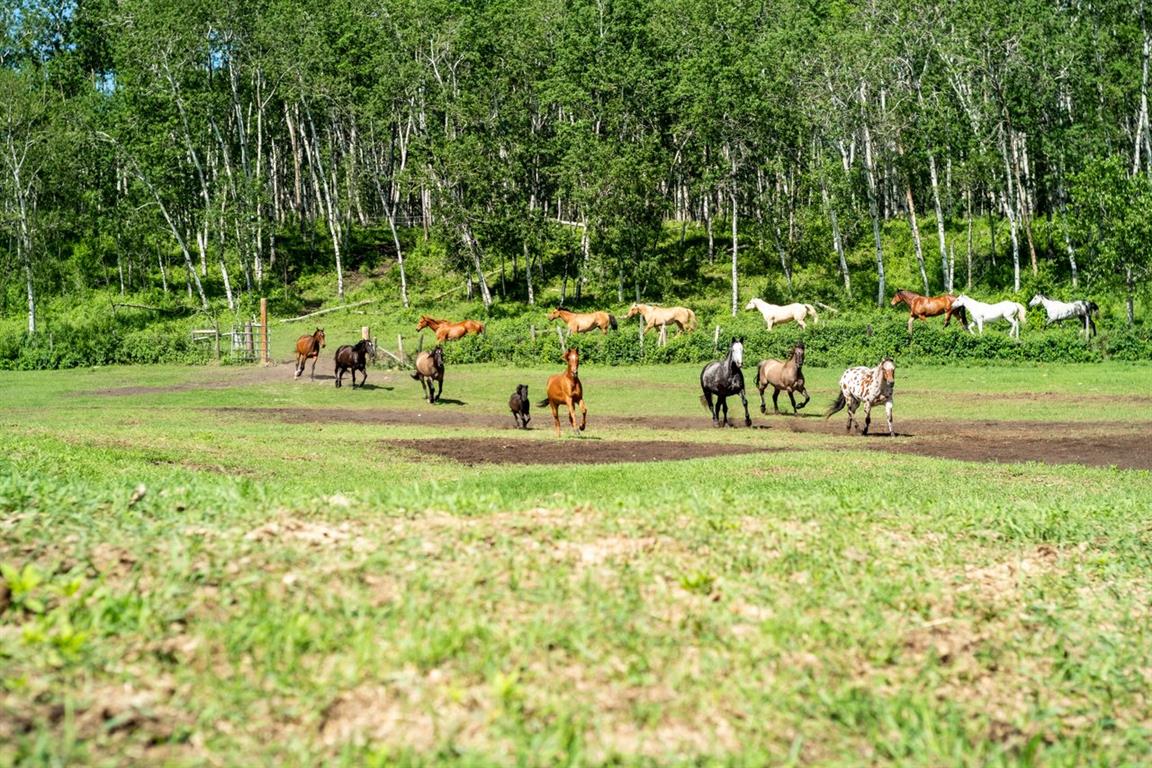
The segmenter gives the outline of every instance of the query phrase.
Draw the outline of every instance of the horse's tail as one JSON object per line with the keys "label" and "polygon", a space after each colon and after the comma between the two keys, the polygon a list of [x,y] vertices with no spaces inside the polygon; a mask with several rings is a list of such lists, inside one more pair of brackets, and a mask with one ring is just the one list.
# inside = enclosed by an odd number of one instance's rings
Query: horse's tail
{"label": "horse's tail", "polygon": [[818,317],[815,308],[809,304],[804,305],[809,314],[811,314],[814,323],[818,321]]}
{"label": "horse's tail", "polygon": [[1021,324],[1026,324],[1026,317],[1027,311],[1025,306],[1019,302],[1015,302],[1018,312],[1019,319]]}
{"label": "horse's tail", "polygon": [[704,394],[699,397],[700,404],[708,410],[711,411],[711,407],[708,402]]}
{"label": "horse's tail", "polygon": [[609,325],[612,330],[617,330],[618,328],[617,321],[614,315],[608,312],[608,317]]}
{"label": "horse's tail", "polygon": [[549,399],[547,398],[541,400],[536,403],[537,407],[548,407],[550,403]]}
{"label": "horse's tail", "polygon": [[827,409],[824,415],[826,419],[830,417],[844,408],[847,402],[843,392],[841,392],[834,403]]}
{"label": "horse's tail", "polygon": [[1098,314],[1099,310],[1098,305],[1094,302],[1089,300],[1085,302],[1089,314]]}
{"label": "horse's tail", "polygon": [[419,380],[421,375],[419,370],[417,368],[417,370],[411,373],[411,377],[415,380]]}

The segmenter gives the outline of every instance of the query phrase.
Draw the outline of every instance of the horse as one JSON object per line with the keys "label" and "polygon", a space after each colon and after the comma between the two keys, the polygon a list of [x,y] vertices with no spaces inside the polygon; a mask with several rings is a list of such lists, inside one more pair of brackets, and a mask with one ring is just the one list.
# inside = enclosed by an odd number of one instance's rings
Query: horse
{"label": "horse", "polygon": [[530,420],[530,402],[528,394],[528,385],[524,384],[518,384],[516,390],[509,398],[508,404],[518,428],[527,429],[527,425]]}
{"label": "horse", "polygon": [[683,307],[670,307],[664,308],[646,304],[635,303],[630,306],[626,318],[631,318],[637,315],[642,316],[645,322],[644,334],[659,325],[675,324],[682,331],[690,332],[696,328],[697,323],[695,313],[690,309]]}
{"label": "horse", "polygon": [[806,328],[804,320],[809,314],[816,323],[818,319],[815,309],[810,304],[796,303],[781,306],[768,303],[758,298],[753,298],[745,305],[745,310],[756,309],[761,313],[767,325],[768,331],[772,330],[774,324],[782,324],[787,322],[794,321],[802,328]]}
{"label": "horse", "polygon": [[[576,348],[569,348],[563,357],[567,364],[567,369],[564,373],[551,376],[548,380],[546,390],[547,397],[537,403],[539,407],[549,406],[554,419],[557,438],[562,434],[559,417],[559,406],[562,404],[566,406],[573,430],[585,431],[587,421],[587,410],[583,395],[582,385],[578,376],[579,352]],[[579,404],[582,414],[581,425],[577,428],[575,418],[575,404]]]}
{"label": "horse", "polygon": [[600,329],[605,335],[610,327],[614,331],[618,328],[616,319],[613,315],[605,311],[600,311],[588,313],[576,313],[561,308],[557,308],[549,313],[548,320],[562,319],[567,325],[571,333],[581,333],[590,331],[596,328]]}
{"label": "horse", "polygon": [[342,377],[346,371],[351,373],[352,383],[352,389],[356,388],[355,372],[359,371],[363,376],[359,386],[363,387],[366,380],[366,358],[372,351],[372,342],[366,339],[362,339],[354,345],[344,345],[339,347],[335,354],[335,371],[336,377],[335,386],[338,388],[342,387]]}
{"label": "horse", "polygon": [[944,326],[948,327],[953,314],[957,314],[965,327],[967,327],[967,314],[963,306],[956,306],[956,297],[950,294],[931,297],[922,295],[906,290],[898,290],[891,300],[891,306],[895,306],[902,302],[909,306],[908,333],[912,332],[913,323],[915,319],[926,320],[927,318],[945,314]]}
{"label": "horse", "polygon": [[[729,395],[739,394],[745,413],[745,426],[750,427],[752,422],[748,410],[743,373],[741,369],[743,360],[743,339],[733,338],[727,355],[721,360],[708,363],[701,371],[700,380],[702,391],[701,401],[712,414],[714,427],[728,426],[728,409],[726,400]],[[723,408],[724,420],[720,422],[720,412]],[[713,395],[716,399],[713,404]]]}
{"label": "horse", "polygon": [[[1026,309],[1022,304],[1009,300],[1002,301],[991,305],[977,301],[965,295],[961,295],[953,302],[954,306],[967,309],[982,335],[984,322],[1002,318],[1008,321],[1011,327],[1010,336],[1019,339],[1019,325],[1026,323]],[[967,327],[971,334],[971,323]]]}
{"label": "horse", "polygon": [[859,427],[855,414],[857,407],[863,403],[865,418],[863,434],[867,436],[870,424],[870,413],[873,405],[884,402],[889,436],[895,435],[892,417],[895,367],[891,358],[885,357],[875,368],[860,366],[847,369],[840,378],[840,393],[837,399],[824,414],[826,419],[848,405],[848,420],[847,431],[851,432],[854,423]]}
{"label": "horse", "polygon": [[[810,401],[810,397],[805,388],[805,382],[802,370],[805,353],[804,343],[795,344],[788,361],[782,361],[771,359],[761,361],[758,367],[756,383],[760,394],[762,414],[766,414],[765,390],[770,385],[774,386],[773,401],[775,415],[780,413],[777,402],[780,391],[786,391],[792,404],[794,415]],[[795,391],[804,395],[804,401],[797,406],[794,397]]]}
{"label": "horse", "polygon": [[[431,352],[420,352],[415,362],[416,371],[411,374],[412,378],[421,382],[422,390],[422,397],[426,396],[430,404],[436,403],[442,392],[444,376],[443,348],[437,345]],[[434,396],[433,392],[433,382],[438,382],[438,387]]]}
{"label": "horse", "polygon": [[1036,294],[1029,303],[1029,308],[1042,304],[1047,314],[1046,326],[1066,319],[1081,318],[1083,322],[1086,339],[1096,334],[1096,327],[1091,315],[1098,313],[1098,307],[1094,302],[1087,300],[1078,300],[1071,302],[1062,302],[1049,299],[1041,294]]}
{"label": "horse", "polygon": [[426,327],[434,330],[438,342],[442,343],[447,340],[457,340],[470,333],[477,334],[484,334],[484,325],[477,321],[468,319],[458,322],[436,319],[426,315],[421,315],[416,328],[418,332]]}
{"label": "horse", "polygon": [[300,336],[296,343],[296,362],[295,379],[301,376],[306,363],[309,358],[313,359],[310,378],[314,380],[314,371],[320,349],[324,348],[326,344],[325,334],[323,328],[317,328],[313,334]]}

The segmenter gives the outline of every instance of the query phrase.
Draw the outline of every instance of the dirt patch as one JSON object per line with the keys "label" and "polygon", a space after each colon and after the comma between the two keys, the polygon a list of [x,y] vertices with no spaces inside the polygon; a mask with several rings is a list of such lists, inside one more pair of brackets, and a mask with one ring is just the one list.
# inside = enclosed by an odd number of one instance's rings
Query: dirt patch
{"label": "dirt patch", "polygon": [[428,439],[402,439],[381,441],[383,445],[419,451],[469,465],[486,464],[561,464],[570,463],[593,464],[628,463],[681,460],[745,454],[774,452],[780,449],[747,445],[664,441],[584,441],[578,451],[570,440],[552,441],[532,441],[479,438],[432,438]]}

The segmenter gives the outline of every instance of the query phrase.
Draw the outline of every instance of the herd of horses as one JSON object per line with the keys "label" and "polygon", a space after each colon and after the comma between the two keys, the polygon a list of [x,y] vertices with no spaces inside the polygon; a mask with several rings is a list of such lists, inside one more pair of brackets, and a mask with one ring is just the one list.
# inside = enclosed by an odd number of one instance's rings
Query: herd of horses
{"label": "herd of horses", "polygon": [[[1010,336],[1019,339],[1019,326],[1026,322],[1027,308],[1011,299],[988,305],[964,295],[926,296],[900,289],[891,299],[892,307],[904,303],[909,309],[908,330],[911,334],[914,321],[944,315],[946,327],[955,315],[971,334],[974,325],[981,334],[986,323],[1002,319],[1010,324]],[[869,433],[872,406],[884,404],[889,435],[894,434],[892,417],[895,364],[889,356],[874,366],[858,366],[847,369],[840,378],[838,399],[826,410],[825,419],[847,407],[849,431],[861,428],[855,412],[864,407],[863,434]],[[743,372],[744,338],[732,338],[726,357],[709,363],[700,372],[701,401],[710,412],[714,427],[729,426],[727,397],[739,396],[743,408],[745,426],[751,426]],[[484,323],[469,319],[456,322],[421,315],[416,331],[428,328],[435,333],[438,344],[434,349],[418,353],[412,378],[421,383],[422,396],[432,405],[441,398],[444,380],[444,342],[484,333]],[[794,415],[810,401],[803,374],[805,347],[800,341],[785,360],[768,359],[758,362],[756,377],[762,415],[767,413],[765,393],[772,386],[773,414],[780,414],[778,398],[782,391],[788,395]],[[587,425],[587,408],[579,372],[579,350],[569,347],[564,354],[565,371],[548,378],[545,397],[536,404],[551,410],[557,437],[561,434],[560,409],[564,408],[573,431],[583,432]],[[698,326],[694,311],[685,307],[666,307],[637,303],[630,306],[625,318],[642,317],[644,332],[673,325],[681,332],[691,332]],[[1028,304],[1045,308],[1048,324],[1075,318],[1088,338],[1097,332],[1093,318],[1099,307],[1088,299],[1062,303],[1037,293]],[[340,388],[344,374],[349,372],[354,390],[357,386],[356,372],[361,374],[359,387],[365,387],[367,360],[375,353],[370,340],[364,339],[355,344],[339,346],[335,354],[335,386]],[[782,323],[794,322],[804,329],[806,319],[819,320],[812,304],[774,305],[754,297],[744,308],[760,312],[769,330]],[[618,330],[617,318],[607,311],[579,313],[557,307],[548,314],[548,320],[563,320],[571,333]],[[324,329],[318,328],[311,334],[300,336],[296,344],[295,378],[299,378],[311,359],[311,378],[315,379],[315,365],[326,342]],[[527,385],[521,383],[509,399],[509,407],[517,427],[526,429],[531,417]],[[577,426],[577,407],[582,415]]]}

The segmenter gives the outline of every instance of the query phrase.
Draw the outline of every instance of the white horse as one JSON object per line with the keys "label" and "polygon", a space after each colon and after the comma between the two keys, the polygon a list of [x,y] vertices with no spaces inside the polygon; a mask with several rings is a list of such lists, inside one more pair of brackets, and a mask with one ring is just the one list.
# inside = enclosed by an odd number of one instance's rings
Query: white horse
{"label": "white horse", "polygon": [[818,319],[815,309],[810,304],[796,303],[783,306],[771,304],[757,298],[752,298],[745,307],[745,311],[755,309],[761,313],[767,325],[768,330],[772,330],[774,324],[782,324],[793,320],[802,328],[806,327],[804,320],[809,314],[816,323]]}
{"label": "white horse", "polygon": [[[975,300],[965,295],[961,295],[954,301],[953,306],[966,308],[981,334],[985,322],[1003,318],[1011,324],[1010,336],[1019,339],[1019,325],[1026,323],[1026,308],[1020,303],[1008,300],[1002,301],[995,304],[987,304]],[[972,333],[971,322],[968,326],[968,331]]]}
{"label": "white horse", "polygon": [[1030,308],[1042,304],[1047,314],[1046,325],[1068,319],[1078,318],[1082,320],[1086,337],[1090,337],[1096,333],[1096,328],[1092,318],[1093,314],[1098,312],[1098,307],[1093,301],[1079,300],[1071,302],[1061,302],[1050,299],[1040,294],[1036,294],[1029,303]]}

